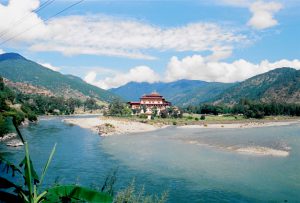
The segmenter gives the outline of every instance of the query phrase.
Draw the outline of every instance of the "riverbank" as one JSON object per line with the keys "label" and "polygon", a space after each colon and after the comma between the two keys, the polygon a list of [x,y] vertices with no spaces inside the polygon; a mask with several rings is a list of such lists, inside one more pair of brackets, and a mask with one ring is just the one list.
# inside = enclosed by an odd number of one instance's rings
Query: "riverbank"
{"label": "riverbank", "polygon": [[162,128],[172,125],[177,125],[178,128],[195,128],[193,129],[202,128],[209,128],[213,129],[224,128],[229,128],[233,129],[244,128],[270,127],[277,126],[283,126],[295,124],[300,124],[299,118],[295,119],[277,120],[254,120],[232,121],[211,121],[207,122],[203,121],[183,122],[185,120],[183,119],[165,120],[161,119],[153,120],[147,120],[132,118],[128,118],[110,117],[98,116],[100,117],[85,118],[87,117],[81,118],[80,117],[74,118],[67,118],[63,119],[64,122],[84,128],[89,129],[104,136],[107,136],[115,134],[123,134],[145,132],[153,131]]}
{"label": "riverbank", "polygon": [[[70,124],[76,125],[82,128],[88,129],[94,131],[92,132],[98,133],[102,136],[108,136],[114,134],[124,134],[133,133],[144,132],[153,131],[159,129],[159,127],[152,125],[144,123],[132,121],[126,119],[120,118],[113,118],[109,117],[109,118],[101,116],[102,117],[84,118],[69,118],[63,119],[63,122]],[[107,130],[103,130],[106,126]]]}
{"label": "riverbank", "polygon": [[179,126],[179,128],[211,128],[215,129],[222,128],[236,129],[241,128],[251,128],[264,127],[268,127],[283,126],[295,124],[300,124],[300,121],[298,120],[289,120],[273,121],[267,120],[255,121],[251,121],[249,120],[248,122],[244,121],[245,122],[225,122],[227,123],[222,122],[218,122],[212,123],[214,122],[201,123],[190,125]]}

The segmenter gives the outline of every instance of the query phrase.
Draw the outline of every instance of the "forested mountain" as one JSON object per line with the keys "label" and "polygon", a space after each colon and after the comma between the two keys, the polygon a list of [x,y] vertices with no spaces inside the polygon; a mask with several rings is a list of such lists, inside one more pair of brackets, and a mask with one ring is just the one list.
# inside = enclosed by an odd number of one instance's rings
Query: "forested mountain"
{"label": "forested mountain", "polygon": [[232,86],[234,84],[226,83],[219,83],[211,82],[213,83],[203,81],[191,80],[180,80],[175,82],[165,83],[160,82],[154,83],[150,83],[142,82],[144,83],[131,82],[123,86],[116,88],[110,89],[110,91],[116,94],[129,101],[133,101],[138,100],[142,95],[156,91],[165,97],[169,101],[176,105],[181,106],[186,106],[192,104],[194,105],[199,103],[208,101],[215,97],[221,93],[226,89]]}
{"label": "forested mountain", "polygon": [[18,54],[14,53],[8,53],[0,55],[0,76],[1,76],[15,83],[19,82],[28,84],[48,90],[57,96],[81,98],[91,97],[96,98],[102,101],[110,101],[117,96],[110,92],[86,83],[86,82],[79,78],[71,75],[64,75],[58,72],[49,69],[39,64],[32,61],[26,59],[22,56]]}
{"label": "forested mountain", "polygon": [[268,103],[270,102],[285,103],[300,103],[300,71],[292,68],[280,68],[255,76],[237,84],[229,88],[217,97],[214,101],[216,103],[238,103],[242,99],[247,99],[251,100],[264,102]]}

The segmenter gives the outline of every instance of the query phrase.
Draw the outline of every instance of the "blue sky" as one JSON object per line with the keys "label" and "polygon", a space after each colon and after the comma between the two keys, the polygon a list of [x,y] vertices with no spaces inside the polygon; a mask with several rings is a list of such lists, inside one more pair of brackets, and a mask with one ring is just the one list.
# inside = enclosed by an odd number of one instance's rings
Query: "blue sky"
{"label": "blue sky", "polygon": [[[28,58],[65,74],[73,74],[81,77],[90,83],[106,89],[119,86],[131,81],[144,82],[152,82],[161,81],[168,82],[183,79],[190,79],[225,82],[233,82],[243,80],[257,74],[284,66],[289,66],[299,69],[300,65],[299,57],[300,53],[299,43],[300,29],[300,2],[295,1],[265,0],[210,0],[157,0],[105,1],[87,0],[49,21],[44,21],[53,14],[78,1],[72,0],[57,0],[38,13],[33,11],[46,1],[32,0],[14,0],[6,1],[2,0],[0,8],[0,34],[4,31],[5,35],[1,37],[1,42],[12,37],[14,38],[1,45],[1,52],[17,52]],[[29,31],[16,37],[16,35],[31,27]],[[23,18],[21,23],[15,23],[19,18]]]}

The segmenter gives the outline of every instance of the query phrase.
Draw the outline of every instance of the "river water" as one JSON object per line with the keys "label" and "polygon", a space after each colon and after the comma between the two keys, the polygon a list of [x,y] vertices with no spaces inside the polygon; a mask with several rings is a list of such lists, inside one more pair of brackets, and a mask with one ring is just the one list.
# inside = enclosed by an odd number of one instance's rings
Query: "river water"
{"label": "river water", "polygon": [[[106,176],[117,169],[117,179],[116,190],[126,187],[134,179],[137,188],[145,187],[146,192],[152,194],[160,194],[164,191],[168,191],[169,197],[168,202],[284,202],[300,202],[300,125],[296,125],[245,129],[182,129],[171,127],[147,133],[105,137],[101,137],[88,130],[63,123],[62,118],[42,118],[38,124],[33,124],[26,128],[21,129],[29,145],[31,154],[36,170],[40,172],[47,159],[54,144],[57,143],[57,149],[46,177],[46,185],[51,185],[55,183],[74,183],[92,187],[101,187]],[[281,150],[289,150],[289,156],[266,156],[238,153],[227,149],[254,146],[264,147]],[[0,151],[8,159],[15,163],[20,162],[24,154],[23,147],[9,148],[2,143],[0,147]]]}

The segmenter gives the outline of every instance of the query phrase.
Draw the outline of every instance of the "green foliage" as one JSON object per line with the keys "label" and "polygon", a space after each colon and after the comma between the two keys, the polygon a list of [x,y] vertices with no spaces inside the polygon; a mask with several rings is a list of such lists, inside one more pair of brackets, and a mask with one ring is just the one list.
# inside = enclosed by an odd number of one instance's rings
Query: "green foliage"
{"label": "green foliage", "polygon": [[169,114],[168,116],[168,111],[166,110],[161,110],[160,114],[161,118],[168,118]]}
{"label": "green foliage", "polygon": [[[1,178],[2,182],[7,182],[4,186],[0,183],[0,190],[11,188],[15,188],[14,193],[4,191],[0,191],[5,194],[13,195],[14,198],[23,201],[21,202],[35,203],[42,202],[44,198],[48,191],[39,192],[39,188],[43,182],[39,178],[35,170],[30,158],[27,141],[25,144],[25,156],[23,160],[18,167],[11,163],[0,157],[1,162],[7,169],[7,174],[11,169],[13,177],[16,173],[24,179],[24,185],[17,185],[2,177]],[[54,147],[45,167],[42,174],[43,178],[50,163],[55,150],[55,147]],[[2,195],[0,201],[2,200]]]}
{"label": "green foliage", "polygon": [[201,115],[200,118],[200,120],[205,120],[205,115]]}
{"label": "green foliage", "polygon": [[113,200],[111,196],[106,193],[101,192],[89,189],[89,188],[82,187],[74,185],[67,185],[65,186],[58,186],[51,188],[47,190],[47,194],[45,195],[45,199],[43,202],[47,203],[60,202],[79,202],[102,203],[111,203]]}
{"label": "green foliage", "polygon": [[101,108],[97,105],[97,101],[96,100],[92,98],[89,98],[83,103],[85,111],[88,110],[95,110]]}
{"label": "green foliage", "polygon": [[0,114],[0,136],[3,135],[4,135],[10,132],[9,125],[7,120],[5,116],[4,118],[4,116]]}
{"label": "green foliage", "polygon": [[114,203],[162,203],[166,202],[168,196],[166,192],[164,193],[159,197],[160,196],[145,195],[144,189],[143,187],[140,191],[136,191],[135,185],[135,181],[133,180],[131,184],[125,189],[117,194],[114,200]]}
{"label": "green foliage", "polygon": [[[245,118],[252,118],[261,119],[267,116],[275,116],[279,115],[290,116],[300,116],[300,104],[276,103],[278,102],[266,103],[254,101],[245,99],[241,99],[240,102],[232,106],[218,105],[208,104],[204,104],[197,106],[189,107],[185,110],[187,111],[200,114],[211,114],[215,115],[222,114],[229,116],[240,114],[244,115]],[[206,118],[202,115],[199,119],[203,120]]]}
{"label": "green foliage", "polygon": [[8,110],[9,108],[9,106],[7,104],[8,101],[13,102],[14,98],[15,98],[15,94],[8,88],[5,85],[2,77],[0,77],[0,109],[3,110]]}
{"label": "green foliage", "polygon": [[139,118],[143,119],[147,119],[147,115],[145,114],[141,114],[140,113]]}
{"label": "green foliage", "polygon": [[109,106],[109,113],[107,114],[114,116],[131,116],[132,111],[127,104],[126,104],[122,102],[120,101],[122,100],[116,99],[112,101]]}
{"label": "green foliage", "polygon": [[17,125],[19,125],[25,120],[26,116],[27,115],[23,112],[18,110],[12,109],[11,110],[3,113],[2,115],[5,117],[12,117],[14,121]]}
{"label": "green foliage", "polygon": [[[41,95],[38,95],[18,94],[16,100],[17,102],[22,104],[22,108],[21,106],[22,111],[28,114],[28,118],[30,121],[29,117],[33,120],[35,119],[33,115],[43,115],[47,114],[60,115],[69,115],[74,113],[76,108],[77,108],[87,104],[83,103],[78,99],[73,98],[65,99],[62,97],[53,97],[55,96],[50,97]],[[89,104],[86,108],[88,110],[99,108],[101,108],[97,105],[93,105],[92,108]],[[90,102],[86,102],[89,103],[90,105]]]}

